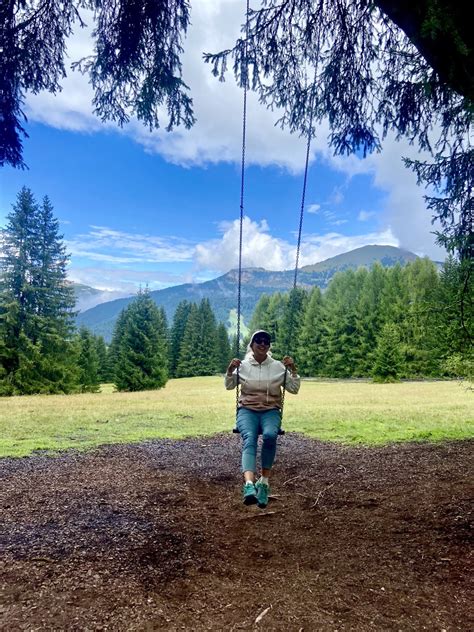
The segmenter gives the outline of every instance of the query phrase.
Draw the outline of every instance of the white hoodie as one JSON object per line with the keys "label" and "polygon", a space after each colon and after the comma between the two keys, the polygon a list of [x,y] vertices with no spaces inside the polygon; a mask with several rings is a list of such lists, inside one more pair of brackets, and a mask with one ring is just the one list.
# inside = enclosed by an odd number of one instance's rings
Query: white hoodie
{"label": "white hoodie", "polygon": [[[275,360],[269,355],[262,363],[258,363],[252,354],[248,354],[242,362],[238,371],[241,390],[239,401],[239,406],[260,411],[281,408],[281,388],[284,382],[285,370],[286,376],[285,390],[293,394],[297,394],[300,387],[300,376],[293,377],[290,371],[286,370],[282,362]],[[225,386],[227,390],[231,390],[237,386],[237,369],[235,369],[231,376],[225,375]]]}

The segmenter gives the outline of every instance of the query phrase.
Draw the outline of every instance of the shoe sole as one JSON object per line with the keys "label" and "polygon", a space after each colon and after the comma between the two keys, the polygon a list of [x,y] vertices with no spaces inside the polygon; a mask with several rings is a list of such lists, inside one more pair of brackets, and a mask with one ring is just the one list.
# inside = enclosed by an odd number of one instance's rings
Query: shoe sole
{"label": "shoe sole", "polygon": [[255,495],[250,495],[245,497],[244,497],[243,501],[244,505],[248,506],[250,505],[257,504],[257,499]]}
{"label": "shoe sole", "polygon": [[268,505],[268,503],[264,504],[260,503],[259,504],[257,500],[257,504],[260,509],[263,509],[267,507]]}

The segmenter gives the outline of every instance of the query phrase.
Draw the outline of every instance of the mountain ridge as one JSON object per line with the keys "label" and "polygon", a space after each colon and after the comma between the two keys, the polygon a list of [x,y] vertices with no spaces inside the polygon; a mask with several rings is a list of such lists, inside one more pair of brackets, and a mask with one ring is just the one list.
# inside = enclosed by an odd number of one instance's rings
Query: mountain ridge
{"label": "mountain ridge", "polygon": [[[179,301],[199,302],[205,298],[209,299],[217,320],[226,323],[232,320],[232,313],[236,308],[237,299],[238,269],[233,269],[218,278],[200,283],[188,283],[149,292],[156,304],[164,308],[170,322]],[[298,286],[309,288],[316,285],[324,290],[335,273],[350,268],[354,269],[362,266],[369,267],[377,261],[388,268],[399,263],[403,265],[418,258],[415,254],[409,251],[391,246],[372,245],[361,247],[325,260],[316,264],[300,268],[298,274]],[[254,267],[242,269],[241,311],[244,321],[249,319],[257,302],[262,294],[272,294],[279,291],[289,291],[293,286],[294,270],[272,271]],[[108,342],[111,338],[115,321],[118,315],[135,297],[131,296],[101,303],[79,314],[77,318],[78,324],[86,326],[97,334],[103,335]]]}

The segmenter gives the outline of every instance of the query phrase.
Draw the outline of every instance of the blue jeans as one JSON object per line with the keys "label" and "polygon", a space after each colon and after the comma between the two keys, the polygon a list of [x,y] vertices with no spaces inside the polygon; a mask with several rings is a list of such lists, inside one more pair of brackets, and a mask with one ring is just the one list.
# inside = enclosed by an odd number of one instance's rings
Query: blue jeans
{"label": "blue jeans", "polygon": [[274,409],[266,411],[256,411],[241,407],[238,411],[237,416],[237,427],[242,438],[242,472],[249,471],[256,472],[256,463],[258,440],[258,435],[262,433],[262,438],[261,463],[262,469],[271,469],[275,458],[278,432],[281,425],[281,414],[278,409]]}

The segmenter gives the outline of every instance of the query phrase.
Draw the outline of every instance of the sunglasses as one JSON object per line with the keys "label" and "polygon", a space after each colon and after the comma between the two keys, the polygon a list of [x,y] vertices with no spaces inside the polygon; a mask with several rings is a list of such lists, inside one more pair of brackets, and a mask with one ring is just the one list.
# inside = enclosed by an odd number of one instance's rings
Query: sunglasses
{"label": "sunglasses", "polygon": [[262,345],[270,346],[270,339],[266,337],[255,337],[253,341],[253,342],[257,344]]}

